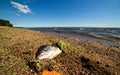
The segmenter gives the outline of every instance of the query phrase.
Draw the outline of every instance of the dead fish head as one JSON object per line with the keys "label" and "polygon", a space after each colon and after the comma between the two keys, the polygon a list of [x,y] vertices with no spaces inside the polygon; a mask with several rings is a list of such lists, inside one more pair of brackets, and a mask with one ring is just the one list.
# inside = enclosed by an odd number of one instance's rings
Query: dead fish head
{"label": "dead fish head", "polygon": [[51,59],[55,57],[61,53],[62,51],[58,48],[53,46],[45,45],[44,47],[42,46],[38,49],[37,56],[35,56],[39,59]]}

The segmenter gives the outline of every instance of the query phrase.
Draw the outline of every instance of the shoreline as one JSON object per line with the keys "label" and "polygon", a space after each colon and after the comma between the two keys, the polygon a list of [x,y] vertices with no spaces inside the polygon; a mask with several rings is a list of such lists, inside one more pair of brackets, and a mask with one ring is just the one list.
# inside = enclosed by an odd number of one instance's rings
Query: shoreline
{"label": "shoreline", "polygon": [[106,45],[109,45],[120,48],[120,44],[116,39],[116,43],[115,40],[103,38],[98,36],[91,35],[82,33],[74,33],[70,32],[72,33],[68,32],[63,32],[59,31],[61,32],[55,31],[50,31],[44,30],[46,31],[42,30],[39,30],[39,27],[38,30],[30,29],[28,30],[38,31],[50,34],[53,34],[57,35],[68,38],[73,39],[85,40],[86,41],[98,43]]}

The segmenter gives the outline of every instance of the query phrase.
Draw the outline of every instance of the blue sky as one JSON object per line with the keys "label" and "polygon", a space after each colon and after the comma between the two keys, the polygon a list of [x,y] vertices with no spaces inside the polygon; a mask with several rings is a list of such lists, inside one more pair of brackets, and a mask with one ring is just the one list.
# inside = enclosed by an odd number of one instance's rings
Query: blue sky
{"label": "blue sky", "polygon": [[10,20],[13,25],[17,27],[120,27],[120,0],[0,0],[0,19],[3,19]]}

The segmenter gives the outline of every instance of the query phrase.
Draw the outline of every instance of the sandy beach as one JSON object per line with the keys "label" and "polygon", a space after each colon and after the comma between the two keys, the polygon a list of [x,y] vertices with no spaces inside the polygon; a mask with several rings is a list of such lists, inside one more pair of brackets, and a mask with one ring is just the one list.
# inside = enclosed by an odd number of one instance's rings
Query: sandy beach
{"label": "sandy beach", "polygon": [[[29,30],[20,28],[16,28],[4,27],[0,26],[0,74],[3,75],[9,75],[7,74],[16,75],[40,75],[43,70],[54,70],[58,72],[62,75],[120,75],[120,48],[111,46],[109,45],[104,45],[100,43],[89,42],[84,40],[76,39],[72,39],[54,34],[43,33],[43,32]],[[39,47],[43,45],[53,45],[51,44],[55,41],[62,41],[65,43],[69,45],[67,49],[65,49],[63,53],[51,60],[39,60],[34,57],[37,55],[35,55]]]}

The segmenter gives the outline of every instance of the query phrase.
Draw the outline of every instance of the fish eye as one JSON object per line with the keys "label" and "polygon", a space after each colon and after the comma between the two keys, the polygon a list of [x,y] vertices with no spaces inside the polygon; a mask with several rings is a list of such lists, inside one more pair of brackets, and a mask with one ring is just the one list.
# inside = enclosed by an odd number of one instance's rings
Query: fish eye
{"label": "fish eye", "polygon": [[43,51],[48,51],[46,49]]}

